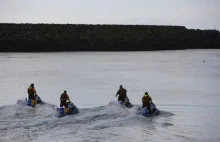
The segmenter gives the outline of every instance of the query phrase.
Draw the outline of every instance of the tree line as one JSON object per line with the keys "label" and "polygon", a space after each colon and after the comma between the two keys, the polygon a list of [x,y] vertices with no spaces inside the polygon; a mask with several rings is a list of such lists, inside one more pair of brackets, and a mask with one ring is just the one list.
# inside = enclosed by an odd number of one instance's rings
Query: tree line
{"label": "tree line", "polygon": [[188,29],[183,26],[165,26],[143,25],[107,25],[73,24],[16,24],[0,23],[0,52],[28,52],[51,51],[138,51],[161,50],[195,49],[220,49],[220,32],[216,30],[208,30]]}

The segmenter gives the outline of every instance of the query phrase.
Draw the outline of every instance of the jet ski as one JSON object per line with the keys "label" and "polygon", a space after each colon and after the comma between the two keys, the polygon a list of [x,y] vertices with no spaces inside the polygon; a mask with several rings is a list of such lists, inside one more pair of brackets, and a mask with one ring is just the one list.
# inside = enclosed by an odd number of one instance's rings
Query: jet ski
{"label": "jet ski", "polygon": [[44,103],[38,95],[35,95],[35,100],[31,100],[27,98],[26,101],[26,105],[29,106],[33,107],[37,105],[38,104],[43,104]]}
{"label": "jet ski", "polygon": [[147,108],[148,107],[141,108],[143,107],[139,107],[137,110],[137,114],[147,117],[157,115],[159,114],[159,111],[156,107],[154,103],[151,103],[150,106],[151,110],[151,114],[149,111]]}
{"label": "jet ski", "polygon": [[68,115],[73,115],[78,113],[79,111],[77,107],[71,102],[68,103],[68,108],[65,108],[61,107],[57,108],[58,117],[62,117]]}
{"label": "jet ski", "polygon": [[125,101],[126,102],[119,101],[119,103],[123,106],[128,107],[126,108],[131,108],[133,106],[130,102],[128,98],[126,96]]}

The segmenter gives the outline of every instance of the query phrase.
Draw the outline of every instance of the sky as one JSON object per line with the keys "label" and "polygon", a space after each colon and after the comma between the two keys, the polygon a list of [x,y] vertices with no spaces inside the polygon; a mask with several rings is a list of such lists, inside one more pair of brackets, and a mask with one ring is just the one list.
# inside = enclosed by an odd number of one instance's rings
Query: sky
{"label": "sky", "polygon": [[39,23],[80,24],[130,24],[153,25],[172,25],[185,26],[189,29],[215,29],[220,30],[220,0],[0,0],[0,23]]}

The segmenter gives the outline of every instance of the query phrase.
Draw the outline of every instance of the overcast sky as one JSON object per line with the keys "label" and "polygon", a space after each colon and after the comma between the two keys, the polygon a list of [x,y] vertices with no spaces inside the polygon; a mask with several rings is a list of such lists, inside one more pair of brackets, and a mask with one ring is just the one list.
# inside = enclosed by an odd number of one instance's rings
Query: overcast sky
{"label": "overcast sky", "polygon": [[84,24],[134,24],[157,25],[182,25],[188,28],[199,29],[214,29],[216,24],[217,30],[220,30],[220,0],[0,0],[0,23],[61,23]]}

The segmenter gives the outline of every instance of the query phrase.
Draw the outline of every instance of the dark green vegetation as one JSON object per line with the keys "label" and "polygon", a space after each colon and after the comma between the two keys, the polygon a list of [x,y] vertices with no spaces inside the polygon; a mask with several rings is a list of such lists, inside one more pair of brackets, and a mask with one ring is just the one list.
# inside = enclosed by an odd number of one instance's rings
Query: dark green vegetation
{"label": "dark green vegetation", "polygon": [[15,52],[44,51],[136,51],[159,50],[193,49],[201,48],[206,49],[214,49],[212,48],[220,49],[220,35],[219,31],[213,30],[189,30],[182,26],[162,26],[128,25],[84,25],[62,24],[0,24],[0,51],[10,52],[11,51]]}

